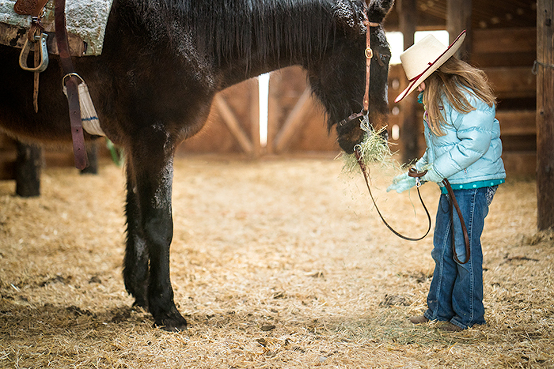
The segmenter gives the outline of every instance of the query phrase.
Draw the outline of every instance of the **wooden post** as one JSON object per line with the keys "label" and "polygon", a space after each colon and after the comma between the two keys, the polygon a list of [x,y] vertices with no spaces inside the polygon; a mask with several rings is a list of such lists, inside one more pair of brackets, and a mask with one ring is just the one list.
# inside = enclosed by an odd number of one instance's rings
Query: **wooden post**
{"label": "wooden post", "polygon": [[459,34],[464,30],[466,30],[466,36],[464,41],[457,51],[455,55],[459,58],[465,61],[469,61],[472,49],[472,38],[473,38],[471,25],[472,15],[472,0],[447,0],[447,20],[446,24],[449,35],[450,43],[452,43]]}
{"label": "wooden post", "polygon": [[16,189],[16,194],[22,197],[33,197],[40,196],[40,178],[42,162],[42,150],[39,146],[28,145],[17,141],[17,156],[15,169]]}
{"label": "wooden post", "polygon": [[537,56],[536,60],[537,80],[537,109],[536,113],[537,135],[537,226],[539,230],[546,230],[554,227],[554,105],[554,54],[553,50],[554,36],[553,28],[554,14],[554,3],[550,0],[538,0],[537,5]]}
{"label": "wooden post", "polygon": [[[420,125],[422,124],[417,118],[417,96],[415,91],[404,98],[401,103],[402,123],[402,127],[400,133],[401,150],[403,163],[408,163],[418,158],[419,152],[418,142],[419,142]],[[414,35],[416,30],[417,18],[417,13],[416,0],[401,0],[397,2],[399,17],[399,26],[403,36],[403,48],[405,50],[414,44]]]}
{"label": "wooden post", "polygon": [[252,149],[251,157],[255,159],[259,158],[261,154],[260,131],[260,112],[259,89],[259,78],[254,78],[251,83],[250,106],[251,106],[250,113],[251,130],[250,131],[251,135]]}

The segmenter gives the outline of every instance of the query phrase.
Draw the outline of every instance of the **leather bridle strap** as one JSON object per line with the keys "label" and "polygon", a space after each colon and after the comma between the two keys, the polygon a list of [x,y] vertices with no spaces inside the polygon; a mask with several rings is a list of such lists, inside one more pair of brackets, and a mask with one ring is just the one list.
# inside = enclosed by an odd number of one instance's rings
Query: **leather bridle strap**
{"label": "leather bridle strap", "polygon": [[370,72],[371,60],[373,56],[373,51],[371,47],[370,27],[378,27],[379,23],[370,22],[367,16],[367,12],[364,10],[364,24],[366,28],[366,47],[365,51],[366,61],[366,77],[365,92],[363,100],[363,113],[367,114],[369,110],[369,98],[370,76]]}
{"label": "leather bridle strap", "polygon": [[[451,240],[452,246],[453,258],[457,263],[462,264],[466,264],[470,259],[470,244],[469,235],[460,209],[453,190],[448,180],[445,178],[442,182],[446,188],[450,199],[451,230]],[[461,262],[458,258],[455,246],[454,229],[454,220],[453,209],[455,208],[461,223],[462,232],[463,234],[466,254],[466,258],[464,262]]]}
{"label": "leather bridle strap", "polygon": [[[370,187],[369,180],[368,171],[362,159],[360,152],[356,150],[355,154],[359,165],[364,177],[367,188],[375,208],[378,214],[383,222],[387,228],[397,236],[403,239],[410,241],[419,241],[426,237],[429,232],[431,228],[431,218],[428,210],[424,203],[418,185],[417,188],[418,196],[427,216],[428,222],[428,227],[424,235],[420,237],[412,237],[406,236],[400,233],[390,226],[381,213],[372,194]],[[411,176],[415,177],[419,177],[423,176],[426,172],[416,172],[415,170],[411,171],[412,175]]]}
{"label": "leather bridle strap", "polygon": [[65,76],[70,76],[66,79],[64,76],[63,80],[66,80],[67,96],[69,107],[70,120],[72,137],[74,154],[75,166],[79,169],[84,169],[87,165],[87,156],[85,146],[83,129],[82,125],[78,89],[78,79],[72,76],[75,72],[71,58],[69,47],[66,27],[65,10],[65,0],[55,0],[55,27],[58,51],[59,51],[61,65]]}
{"label": "leather bridle strap", "polygon": [[366,28],[366,47],[365,51],[366,61],[366,70],[365,87],[365,91],[363,99],[363,108],[361,112],[352,114],[347,118],[338,123],[338,127],[343,126],[357,119],[360,119],[365,116],[369,115],[369,99],[370,83],[371,61],[374,53],[371,47],[370,31],[370,27],[377,27],[381,24],[373,22],[370,22],[367,16],[367,11],[364,11],[364,19],[363,23]]}

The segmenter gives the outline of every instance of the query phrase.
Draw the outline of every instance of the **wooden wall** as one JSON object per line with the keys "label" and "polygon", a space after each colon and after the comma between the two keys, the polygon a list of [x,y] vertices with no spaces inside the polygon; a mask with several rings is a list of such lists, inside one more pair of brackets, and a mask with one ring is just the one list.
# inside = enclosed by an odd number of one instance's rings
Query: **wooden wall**
{"label": "wooden wall", "polygon": [[497,117],[500,122],[502,139],[504,152],[503,157],[508,175],[534,176],[536,171],[536,77],[532,72],[533,63],[536,57],[536,27],[527,28],[511,28],[487,30],[475,30],[474,33],[471,63],[483,69],[488,77],[498,98]]}
{"label": "wooden wall", "polygon": [[244,153],[253,157],[259,156],[260,152],[259,129],[259,96],[257,79],[251,79],[226,89],[217,95],[212,105],[210,115],[205,126],[198,134],[182,143],[177,150],[177,155],[181,155],[193,153],[210,153],[221,154]]}

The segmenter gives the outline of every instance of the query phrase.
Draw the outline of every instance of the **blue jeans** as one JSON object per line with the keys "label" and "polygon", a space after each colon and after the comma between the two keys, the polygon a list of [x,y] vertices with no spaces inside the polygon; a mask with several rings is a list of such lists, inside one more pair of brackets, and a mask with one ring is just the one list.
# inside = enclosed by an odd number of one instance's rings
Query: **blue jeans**
{"label": "blue jeans", "polygon": [[[464,264],[456,263],[453,258],[450,208],[448,195],[442,194],[439,203],[436,219],[432,255],[435,262],[435,268],[427,300],[428,309],[424,314],[429,320],[448,321],[461,328],[465,329],[476,324],[485,324],[483,300],[483,280],[482,269],[483,257],[480,239],[484,225],[484,220],[488,213],[490,204],[498,186],[473,189],[455,190],[454,193],[462,213],[468,233],[470,242],[470,260]],[[454,209],[454,235],[456,252],[459,261],[464,262],[466,258],[465,245],[460,221]]]}

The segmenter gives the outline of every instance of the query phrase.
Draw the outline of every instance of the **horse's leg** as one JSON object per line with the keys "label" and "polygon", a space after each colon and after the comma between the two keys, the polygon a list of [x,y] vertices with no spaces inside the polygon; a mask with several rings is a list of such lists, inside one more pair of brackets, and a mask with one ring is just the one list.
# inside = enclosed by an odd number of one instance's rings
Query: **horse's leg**
{"label": "horse's leg", "polygon": [[[147,293],[148,307],[155,320],[155,325],[162,327],[167,330],[176,331],[186,328],[187,322],[180,314],[174,304],[169,268],[169,251],[173,233],[173,227],[171,201],[173,172],[173,158],[174,146],[165,131],[152,128],[152,132],[142,132],[140,137],[133,142],[131,151],[128,171],[133,173],[139,212],[141,231],[135,233],[144,238],[132,239],[134,251],[138,251],[141,240],[144,240],[149,260],[148,287]],[[143,261],[139,258],[138,265],[144,267]],[[134,282],[141,284],[140,279]]]}
{"label": "horse's leg", "polygon": [[140,208],[139,208],[135,182],[131,164],[127,164],[127,192],[125,213],[127,220],[127,229],[126,250],[125,254],[123,276],[126,289],[135,299],[134,305],[147,309],[148,263],[149,265],[147,246],[142,232],[141,223]]}

